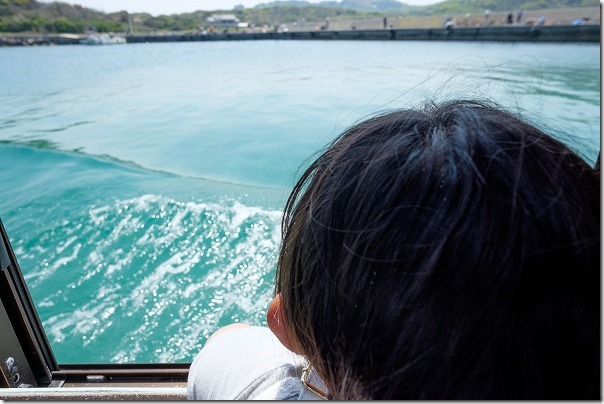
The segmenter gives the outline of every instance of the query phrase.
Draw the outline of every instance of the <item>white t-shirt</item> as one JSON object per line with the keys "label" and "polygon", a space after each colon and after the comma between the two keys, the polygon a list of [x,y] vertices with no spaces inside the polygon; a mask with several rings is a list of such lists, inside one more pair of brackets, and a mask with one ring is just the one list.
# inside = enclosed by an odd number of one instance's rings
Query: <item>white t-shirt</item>
{"label": "white t-shirt", "polygon": [[217,336],[207,343],[192,363],[189,374],[187,388],[187,398],[191,400],[244,400],[248,399],[265,400],[317,400],[322,398],[303,385],[300,379],[303,368],[308,364],[304,357],[295,354],[284,347],[268,328],[252,326],[234,329]]}

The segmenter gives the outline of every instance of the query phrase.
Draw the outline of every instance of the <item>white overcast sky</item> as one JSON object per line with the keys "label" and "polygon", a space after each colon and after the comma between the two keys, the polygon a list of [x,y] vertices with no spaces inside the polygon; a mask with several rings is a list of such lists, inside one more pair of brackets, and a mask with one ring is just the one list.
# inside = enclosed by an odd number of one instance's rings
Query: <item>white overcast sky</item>
{"label": "white overcast sky", "polygon": [[[66,0],[58,0],[70,4],[79,4],[83,6],[105,12],[112,12],[124,10],[131,12],[147,12],[153,15],[181,13],[202,10],[231,9],[236,5],[241,4],[247,7],[252,7],[260,3],[265,3],[272,0],[169,0]],[[428,5],[444,1],[442,0],[398,0],[404,3],[411,5]],[[312,4],[321,0],[310,0]],[[51,2],[51,0],[41,0],[47,2]]]}

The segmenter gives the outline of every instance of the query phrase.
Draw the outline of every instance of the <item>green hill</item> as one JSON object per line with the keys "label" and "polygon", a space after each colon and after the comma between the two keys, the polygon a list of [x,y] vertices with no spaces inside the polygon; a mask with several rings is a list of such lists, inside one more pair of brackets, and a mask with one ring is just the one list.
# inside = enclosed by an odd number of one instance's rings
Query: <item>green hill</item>
{"label": "green hill", "polygon": [[34,0],[0,0],[0,32],[47,32],[80,33],[86,30],[95,30],[99,32],[110,32],[123,31],[127,25],[129,15],[125,12],[106,14],[77,5],[73,6],[65,3],[56,2],[52,3],[41,3]]}
{"label": "green hill", "polygon": [[506,11],[523,9],[530,10],[548,8],[598,6],[599,0],[447,0],[431,6],[410,6],[395,0],[355,0],[323,1],[319,3],[310,3],[302,0],[278,1],[261,4],[252,8],[230,10],[198,11],[190,13],[154,16],[147,13],[136,13],[130,14],[125,11],[113,13],[105,13],[80,6],[59,2],[45,3],[34,0],[0,0],[0,32],[80,33],[88,31],[107,32],[127,32],[131,23],[136,32],[169,31],[193,31],[204,25],[207,17],[218,12],[235,14],[240,20],[259,25],[281,24],[304,19],[309,22],[322,22],[328,17],[333,20],[344,19],[348,20],[389,16],[438,15],[482,12],[486,9],[493,11]]}
{"label": "green hill", "polygon": [[425,8],[426,14],[439,14],[469,13],[481,12],[487,9],[494,11],[507,11],[524,9],[527,10],[533,10],[551,8],[585,7],[592,6],[599,6],[599,0],[508,0],[504,1],[496,0],[448,0]]}
{"label": "green hill", "polygon": [[0,32],[16,32],[81,33],[90,30],[101,32],[124,32],[128,30],[130,17],[136,32],[195,30],[204,25],[207,17],[218,12],[235,14],[241,20],[259,25],[289,22],[304,18],[308,21],[324,21],[326,17],[335,18],[365,18],[382,15],[377,13],[338,7],[333,8],[313,5],[301,7],[287,5],[231,10],[197,11],[192,13],[152,16],[147,13],[137,13],[129,14],[124,11],[116,13],[104,13],[79,6],[59,2],[45,3],[32,0],[0,0]]}

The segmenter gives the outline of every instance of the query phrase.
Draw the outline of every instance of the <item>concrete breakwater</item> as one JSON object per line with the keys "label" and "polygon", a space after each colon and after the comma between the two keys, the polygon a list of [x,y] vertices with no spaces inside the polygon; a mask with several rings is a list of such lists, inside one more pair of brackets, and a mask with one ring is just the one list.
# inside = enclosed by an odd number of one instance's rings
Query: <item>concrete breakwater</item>
{"label": "concrete breakwater", "polygon": [[264,39],[283,40],[426,40],[449,41],[487,41],[510,42],[600,42],[600,25],[583,25],[581,26],[549,26],[535,27],[525,26],[503,27],[478,27],[445,29],[441,28],[423,29],[389,29],[367,30],[315,31],[286,32],[276,33],[271,32],[263,33],[219,33],[199,35],[132,35],[127,37],[127,43],[154,42],[236,40],[260,40]]}
{"label": "concrete breakwater", "polygon": [[14,35],[0,36],[0,46],[26,46],[49,45],[58,45],[79,44],[80,39],[79,35],[68,34],[48,35],[32,35]]}
{"label": "concrete breakwater", "polygon": [[[207,41],[252,40],[423,40],[446,41],[485,41],[508,42],[571,42],[600,43],[600,25],[589,25],[569,26],[546,26],[466,27],[448,29],[440,28],[406,29],[346,30],[307,31],[238,33],[178,34],[135,34],[126,36],[127,43]],[[0,37],[0,46],[37,45],[70,44],[78,44],[80,38],[74,35],[56,35],[58,36]]]}

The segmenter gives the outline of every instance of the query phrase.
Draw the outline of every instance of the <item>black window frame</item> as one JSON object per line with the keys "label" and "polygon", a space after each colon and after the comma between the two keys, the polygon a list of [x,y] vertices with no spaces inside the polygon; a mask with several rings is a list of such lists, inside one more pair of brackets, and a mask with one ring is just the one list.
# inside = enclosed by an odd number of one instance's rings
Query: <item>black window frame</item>
{"label": "black window frame", "polygon": [[4,226],[0,218],[0,325],[7,329],[2,329],[0,335],[0,388],[81,386],[88,387],[95,385],[110,386],[142,386],[183,385],[187,380],[190,363],[108,364],[61,364],[57,362],[24,279]]}

